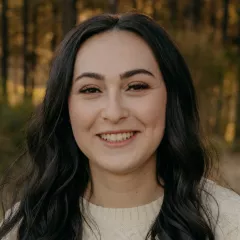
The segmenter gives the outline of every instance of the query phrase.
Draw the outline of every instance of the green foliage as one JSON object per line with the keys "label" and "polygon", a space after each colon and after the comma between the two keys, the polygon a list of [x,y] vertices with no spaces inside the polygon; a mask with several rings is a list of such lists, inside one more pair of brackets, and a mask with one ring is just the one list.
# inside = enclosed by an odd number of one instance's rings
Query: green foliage
{"label": "green foliage", "polygon": [[25,137],[25,128],[28,121],[34,108],[34,107],[30,100],[27,100],[22,103],[16,106],[11,106],[5,101],[0,101],[0,120],[1,118],[0,131],[0,173],[4,169],[6,165],[10,164],[11,161],[19,155],[24,143]]}

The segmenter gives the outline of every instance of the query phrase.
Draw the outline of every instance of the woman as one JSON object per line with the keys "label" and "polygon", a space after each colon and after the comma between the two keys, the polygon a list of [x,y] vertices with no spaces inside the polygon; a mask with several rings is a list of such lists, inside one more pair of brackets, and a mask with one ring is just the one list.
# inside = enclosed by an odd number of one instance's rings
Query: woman
{"label": "woman", "polygon": [[33,169],[24,187],[23,196],[3,225],[0,231],[0,238],[4,236],[8,239],[34,240],[39,239],[83,239],[124,240],[129,239],[194,240],[217,239],[240,240],[240,197],[232,191],[225,189],[206,179],[209,173],[210,158],[200,139],[199,119],[194,90],[189,71],[182,57],[163,29],[149,17],[135,13],[119,15],[102,15],[94,17],[82,23],[71,31],[65,38],[58,49],[51,70],[45,97],[29,129],[27,139],[29,155],[33,163]]}

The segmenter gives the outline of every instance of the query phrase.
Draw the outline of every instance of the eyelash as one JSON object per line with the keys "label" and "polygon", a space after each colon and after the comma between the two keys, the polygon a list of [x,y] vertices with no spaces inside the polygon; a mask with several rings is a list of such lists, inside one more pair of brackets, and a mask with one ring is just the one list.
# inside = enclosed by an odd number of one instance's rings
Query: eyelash
{"label": "eyelash", "polygon": [[[149,85],[145,83],[138,83],[136,84],[129,84],[127,90],[128,91],[139,91],[144,90],[149,88]],[[86,87],[82,88],[79,92],[85,94],[93,94],[101,91],[98,88],[94,87]]]}

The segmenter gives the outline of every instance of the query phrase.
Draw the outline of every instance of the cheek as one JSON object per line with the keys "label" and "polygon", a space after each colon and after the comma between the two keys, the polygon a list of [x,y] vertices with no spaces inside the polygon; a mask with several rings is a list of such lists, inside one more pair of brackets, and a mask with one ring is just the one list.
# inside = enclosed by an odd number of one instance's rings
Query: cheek
{"label": "cheek", "polygon": [[166,94],[161,92],[155,92],[157,93],[150,95],[152,96],[147,96],[146,100],[140,104],[141,107],[139,108],[141,112],[142,120],[148,129],[149,128],[164,128],[165,126],[166,106]]}
{"label": "cheek", "polygon": [[95,113],[91,107],[89,107],[89,105],[81,103],[79,100],[73,97],[73,98],[69,100],[68,109],[69,107],[69,114],[72,127],[73,131],[76,132],[83,131],[89,129],[93,121]]}

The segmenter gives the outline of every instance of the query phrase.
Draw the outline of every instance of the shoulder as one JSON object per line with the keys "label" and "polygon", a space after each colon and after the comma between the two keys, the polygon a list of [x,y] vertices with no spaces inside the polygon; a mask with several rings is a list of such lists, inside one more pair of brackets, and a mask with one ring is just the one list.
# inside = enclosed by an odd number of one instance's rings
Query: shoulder
{"label": "shoulder", "polygon": [[[18,203],[20,202],[16,203],[13,207],[8,210],[7,211],[3,220],[0,224],[0,228],[4,223],[6,221],[7,221],[12,218],[13,214],[18,210],[20,203]],[[3,238],[1,239],[4,240],[16,240],[17,238],[17,233],[19,224],[16,225],[16,226],[12,228],[8,234]]]}
{"label": "shoulder", "polygon": [[220,186],[214,182],[210,180],[206,180],[205,188],[210,195],[208,198],[209,207],[212,213],[212,215],[216,223],[216,240],[240,240],[240,195],[229,189]]}
{"label": "shoulder", "polygon": [[206,182],[205,187],[204,187],[210,195],[212,195],[215,199],[218,205],[220,213],[235,213],[239,218],[240,216],[240,195],[233,191],[233,190],[223,187],[212,181],[207,179]]}

